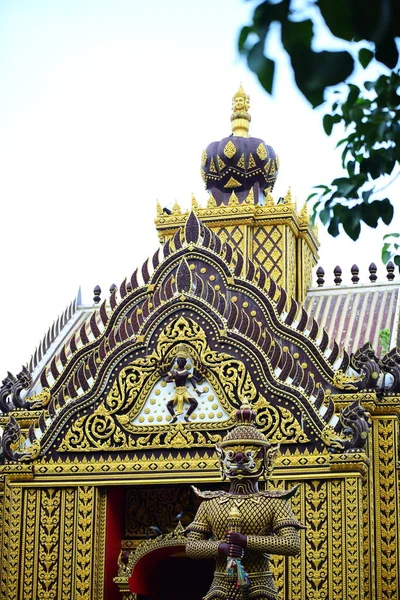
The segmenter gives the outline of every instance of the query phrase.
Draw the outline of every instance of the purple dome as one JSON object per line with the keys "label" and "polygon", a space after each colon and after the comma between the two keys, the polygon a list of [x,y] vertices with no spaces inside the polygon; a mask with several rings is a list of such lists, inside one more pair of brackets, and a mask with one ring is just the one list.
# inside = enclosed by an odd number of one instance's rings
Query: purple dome
{"label": "purple dome", "polygon": [[254,188],[254,203],[262,203],[266,193],[272,191],[278,174],[279,160],[273,148],[260,139],[248,136],[250,117],[247,111],[249,107],[249,98],[241,87],[233,98],[233,113],[231,117],[233,134],[219,141],[213,142],[203,151],[201,172],[207,188],[219,204],[227,204],[233,190],[237,196],[240,203],[244,202],[250,190]]}

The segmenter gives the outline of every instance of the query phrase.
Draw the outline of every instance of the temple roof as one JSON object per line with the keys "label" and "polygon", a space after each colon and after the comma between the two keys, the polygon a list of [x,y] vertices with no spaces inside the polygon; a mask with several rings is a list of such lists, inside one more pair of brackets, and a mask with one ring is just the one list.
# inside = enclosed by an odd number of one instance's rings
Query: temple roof
{"label": "temple roof", "polygon": [[[326,330],[327,348],[331,351],[336,347],[350,355],[369,342],[379,357],[383,353],[379,335],[384,328],[390,331],[390,348],[399,344],[400,336],[399,318],[400,312],[400,282],[390,280],[386,282],[373,282],[348,286],[339,284],[333,286],[309,288],[303,306],[303,315],[300,320],[305,320],[301,329],[307,332]],[[111,296],[100,303],[100,290],[95,291],[94,305],[82,305],[80,293],[52,324],[33,354],[26,369],[26,376],[29,372],[29,387],[21,392],[21,397],[40,394],[43,388],[53,383],[59,376],[70,359],[79,349],[92,343],[103,329],[118,303],[134,289],[148,281],[150,277],[149,270],[156,267],[161,258],[158,250],[152,258],[145,262],[140,271],[136,269],[129,280],[125,279],[118,288],[112,285]],[[241,263],[240,253],[229,251],[233,272],[239,273],[238,263]],[[281,289],[262,273],[256,278],[269,288]],[[164,251],[168,245],[168,254],[175,244],[164,244]],[[295,313],[301,308],[296,304]],[[299,321],[292,315],[292,321]],[[222,251],[222,243],[217,245]],[[290,308],[289,315],[294,309]]]}
{"label": "temple roof", "polygon": [[317,269],[317,278],[318,287],[313,287],[308,290],[304,303],[304,307],[310,317],[309,326],[312,318],[316,320],[320,326],[325,328],[331,340],[336,340],[340,347],[345,349],[350,354],[354,353],[366,343],[370,343],[378,357],[385,353],[380,338],[381,330],[388,330],[388,344],[390,349],[400,344],[400,281],[395,279],[394,266],[390,263],[387,267],[387,281],[377,279],[375,263],[371,263],[370,269],[370,281],[359,284],[358,269],[352,266],[353,284],[343,286],[341,277],[342,273],[340,268],[336,267],[336,285],[325,286],[324,275],[322,268]]}

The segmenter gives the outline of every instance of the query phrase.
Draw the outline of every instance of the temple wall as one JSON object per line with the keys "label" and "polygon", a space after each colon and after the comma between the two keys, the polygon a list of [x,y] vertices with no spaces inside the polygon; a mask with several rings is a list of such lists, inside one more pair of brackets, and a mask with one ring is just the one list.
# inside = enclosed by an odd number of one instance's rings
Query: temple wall
{"label": "temple wall", "polygon": [[[372,471],[370,479],[370,493],[371,503],[374,507],[374,521],[371,525],[370,549],[375,550],[375,556],[370,559],[374,562],[375,574],[370,596],[371,600],[375,597],[389,600],[397,600],[400,587],[400,500],[399,493],[400,485],[399,480],[400,471],[399,424],[398,417],[394,415],[374,414],[372,418]],[[372,592],[375,586],[376,597]]]}
{"label": "temple wall", "polygon": [[[396,417],[377,414],[372,417],[373,424],[368,453],[373,450],[371,467],[358,455],[341,465],[339,460],[330,471],[322,473],[308,469],[289,468],[286,474],[282,469],[270,482],[269,489],[290,488],[299,483],[299,490],[291,500],[295,516],[308,527],[301,535],[302,551],[300,556],[294,558],[272,557],[272,569],[282,597],[286,600],[395,600],[399,583],[399,472],[396,468],[398,457],[398,422]],[[4,488],[4,521],[2,545],[1,600],[26,600],[34,598],[61,600],[103,600],[106,546],[107,488],[91,485],[50,487],[22,481],[9,481]],[[128,504],[125,516],[127,533],[133,527],[128,523],[131,503],[135,506],[135,485],[125,489]],[[145,489],[152,490],[149,481]]]}
{"label": "temple wall", "polygon": [[92,486],[40,488],[22,486],[12,483],[5,486],[5,515],[3,532],[1,586],[0,599],[5,600],[30,600],[34,598],[50,600],[103,600],[104,576],[106,497],[103,490]]}
{"label": "temple wall", "polygon": [[[362,508],[362,478],[360,473],[349,474],[343,473],[332,478],[304,479],[290,483],[290,487],[295,483],[300,483],[299,491],[291,500],[293,510],[296,518],[306,525],[307,529],[301,533],[302,550],[300,556],[288,558],[272,556],[272,570],[282,598],[293,600],[319,599],[330,600],[364,600],[363,540],[361,534],[363,521]],[[275,479],[270,489],[283,487],[285,482]]]}

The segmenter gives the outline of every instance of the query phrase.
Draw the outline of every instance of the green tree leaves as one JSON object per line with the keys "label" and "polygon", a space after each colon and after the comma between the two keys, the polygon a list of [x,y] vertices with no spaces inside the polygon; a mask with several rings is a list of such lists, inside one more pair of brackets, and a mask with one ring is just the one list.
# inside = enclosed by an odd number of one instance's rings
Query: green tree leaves
{"label": "green tree leaves", "polygon": [[[293,0],[264,0],[254,10],[253,21],[241,30],[238,43],[240,52],[247,57],[249,68],[257,75],[262,86],[271,94],[276,73],[274,61],[265,53],[272,23],[280,23],[282,46],[290,58],[297,87],[314,108],[324,102],[326,89],[346,82],[357,64],[366,69],[373,59],[394,70],[399,60],[398,41],[400,34],[400,2],[396,0],[315,0],[310,11],[310,5]],[[328,136],[338,124],[344,129],[347,135],[338,144],[342,149],[342,165],[346,173],[328,185],[318,185],[308,199],[313,201],[313,218],[319,217],[333,236],[339,235],[340,225],[353,240],[358,238],[362,222],[371,227],[376,227],[380,220],[389,225],[393,217],[393,207],[389,199],[381,194],[382,189],[377,189],[377,182],[383,176],[394,178],[400,161],[400,72],[394,71],[387,75],[382,75],[375,81],[366,81],[361,87],[347,82],[347,98],[337,99],[323,118],[323,128]],[[337,38],[347,43],[365,41],[364,46],[352,55],[344,49],[340,51],[328,49],[316,52],[313,46],[318,18],[315,9],[319,10],[321,16],[331,33]],[[386,248],[384,258],[395,257],[395,262],[400,268],[400,257]]]}
{"label": "green tree leaves", "polygon": [[368,82],[361,88],[352,84],[348,85],[347,98],[342,102],[335,102],[333,113],[324,115],[323,124],[325,132],[329,135],[337,124],[341,123],[350,134],[338,143],[342,146],[342,166],[347,172],[345,176],[335,179],[329,186],[317,187],[318,191],[309,197],[313,199],[315,216],[320,212],[321,219],[330,232],[337,233],[340,222],[345,232],[353,239],[357,239],[360,231],[360,223],[363,222],[370,227],[377,227],[380,220],[389,225],[393,217],[393,207],[389,199],[381,196],[381,190],[377,189],[375,181],[384,175],[393,177],[399,160],[400,132],[400,95],[400,73],[393,72],[388,76],[381,76],[374,82]]}

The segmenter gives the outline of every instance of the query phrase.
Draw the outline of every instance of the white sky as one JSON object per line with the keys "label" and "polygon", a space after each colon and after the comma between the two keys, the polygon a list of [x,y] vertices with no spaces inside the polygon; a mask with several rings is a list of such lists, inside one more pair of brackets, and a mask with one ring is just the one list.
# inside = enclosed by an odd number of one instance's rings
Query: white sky
{"label": "white sky", "polygon": [[[41,337],[82,285],[84,302],[92,303],[92,288],[100,283],[104,296],[112,283],[120,284],[158,245],[154,224],[156,199],[165,207],[178,200],[182,207],[189,207],[192,192],[203,206],[207,198],[199,172],[201,150],[210,142],[230,134],[231,98],[241,81],[251,99],[252,135],[262,138],[280,154],[281,170],[273,196],[284,196],[289,186],[301,205],[316,184],[327,183],[340,174],[340,156],[333,151],[335,141],[323,135],[320,113],[312,110],[296,91],[285,59],[280,64],[274,98],[267,96],[236,52],[238,28],[247,22],[253,3],[237,0],[167,1],[109,0],[2,0],[0,4],[0,199],[1,223],[0,246],[0,379],[8,369],[15,372],[28,361]],[[335,240],[321,232],[321,260],[328,282],[333,280],[332,269],[338,262],[347,272],[354,262],[365,266],[361,280],[367,280],[367,266],[372,260],[379,264],[383,227],[378,231],[366,230],[356,245],[343,235]],[[389,191],[393,198],[400,192],[400,185]],[[399,230],[400,222],[391,224],[388,231]]]}

